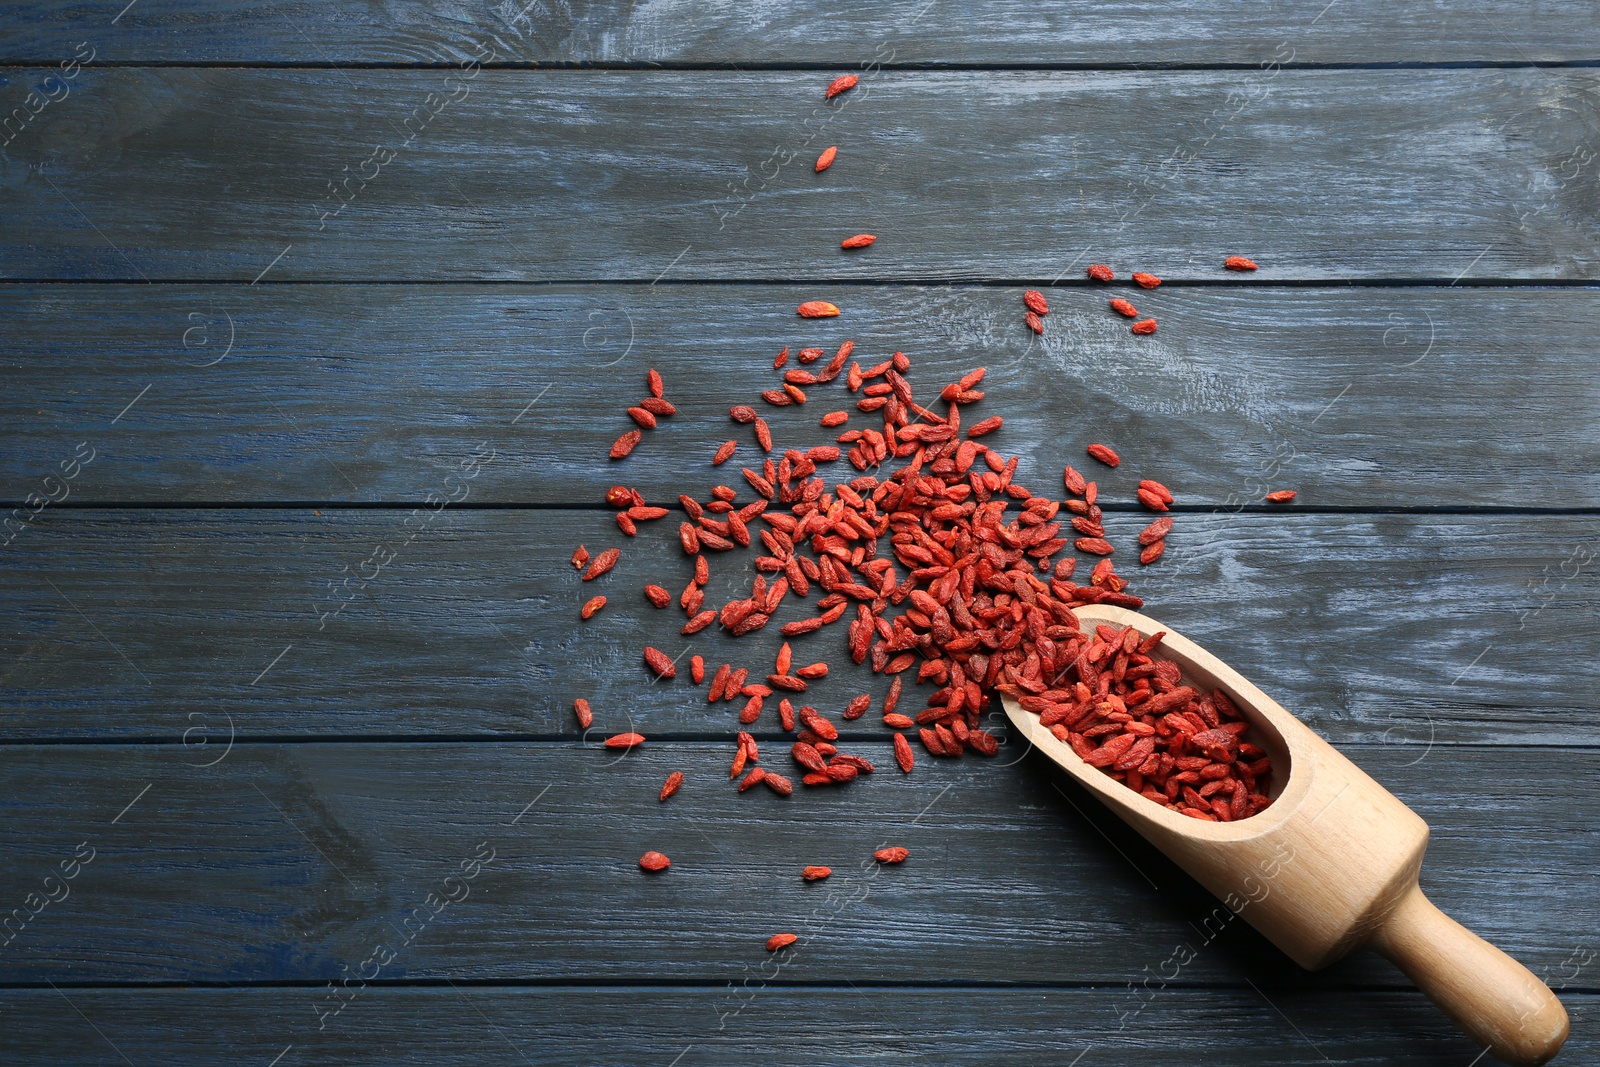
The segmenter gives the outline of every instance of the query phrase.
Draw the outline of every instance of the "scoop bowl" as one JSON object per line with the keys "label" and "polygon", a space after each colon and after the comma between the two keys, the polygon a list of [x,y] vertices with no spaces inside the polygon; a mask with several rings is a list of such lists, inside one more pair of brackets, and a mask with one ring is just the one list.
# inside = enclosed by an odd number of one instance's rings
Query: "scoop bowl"
{"label": "scoop bowl", "polygon": [[1419,816],[1243,676],[1193,642],[1147,616],[1112,606],[1092,605],[1074,609],[1086,633],[1098,624],[1135,628],[1142,636],[1166,631],[1156,655],[1177,662],[1187,682],[1203,692],[1223,689],[1251,725],[1247,738],[1268,752],[1274,767],[1273,804],[1253,816],[1232,822],[1199,821],[1158,805],[1086,762],[1010,697],[1003,700],[1008,717],[1021,735],[1301,966],[1316,970],[1365,945],[1391,960],[1472,1039],[1508,1063],[1531,1066],[1547,1062],[1563,1045],[1570,1028],[1565,1010],[1550,989],[1521,964],[1435,908],[1417,884],[1430,830]]}

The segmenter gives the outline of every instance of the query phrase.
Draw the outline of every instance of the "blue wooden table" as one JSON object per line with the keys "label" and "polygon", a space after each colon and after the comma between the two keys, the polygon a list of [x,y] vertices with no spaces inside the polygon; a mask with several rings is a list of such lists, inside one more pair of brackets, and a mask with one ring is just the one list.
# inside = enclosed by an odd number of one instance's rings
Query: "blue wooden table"
{"label": "blue wooden table", "polygon": [[[738,793],[727,781],[736,717],[686,682],[647,684],[641,645],[759,666],[778,640],[678,634],[682,613],[651,608],[643,584],[681,589],[693,569],[665,521],[623,538],[602,495],[617,480],[663,504],[708,494],[759,455],[726,410],[776,386],[777,349],[854,340],[864,365],[904,350],[923,390],[987,366],[980,416],[1006,416],[991,445],[1019,458],[1019,479],[1052,493],[1091,440],[1113,443],[1125,464],[1103,476],[1108,536],[1124,546],[1149,519],[1132,497],[1138,477],[1158,477],[1178,495],[1167,556],[1149,568],[1117,560],[1150,611],[1223,655],[1415,808],[1434,829],[1422,885],[1443,908],[1526,963],[1560,993],[1574,1026],[1558,1064],[1600,1063],[1600,696],[1600,482],[1600,290],[1600,12],[1578,0],[1492,10],[1473,3],[1311,3],[759,5],[133,1],[17,4],[0,13],[0,532],[1,1048],[6,1063],[762,1063],[1415,1064],[1468,1067],[1479,1054],[1395,969],[1366,954],[1305,974],[1025,745],[898,774],[877,712],[846,726],[845,741],[881,767],[844,789]],[[835,628],[795,641],[799,661],[835,664],[807,698],[831,710],[888,680],[851,667]],[[652,367],[678,409],[624,464],[605,459]],[[779,443],[823,444],[815,421],[839,397],[769,413]],[[568,560],[577,544],[624,549],[616,571],[586,585]],[[708,595],[718,605],[750,582],[749,557],[716,557]],[[1161,275],[1156,291],[1089,282],[1093,262]],[[1160,331],[1138,338],[1105,305],[1129,295]],[[791,736],[765,720],[754,731],[775,770]],[[1049,294],[1044,334],[1022,323],[1024,289]],[[672,856],[666,877],[643,877],[635,860],[649,848]],[[624,756],[599,741],[628,728],[651,739]],[[832,321],[795,319],[810,298],[844,307]],[[900,868],[870,861],[886,841],[912,850]],[[861,84],[828,103],[822,87],[851,71]],[[710,453],[732,436],[738,461],[715,469]],[[784,929],[801,941],[774,957],[763,942]],[[584,624],[577,607],[597,591],[610,603]],[[656,794],[674,769],[687,781],[670,803]],[[802,864],[832,865],[827,882],[801,882]]]}

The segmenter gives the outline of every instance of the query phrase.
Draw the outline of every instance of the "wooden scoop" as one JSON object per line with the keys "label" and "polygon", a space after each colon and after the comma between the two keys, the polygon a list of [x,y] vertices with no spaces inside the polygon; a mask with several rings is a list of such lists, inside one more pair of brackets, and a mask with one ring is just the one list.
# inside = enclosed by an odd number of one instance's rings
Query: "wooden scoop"
{"label": "wooden scoop", "polygon": [[1522,965],[1439,911],[1419,889],[1418,874],[1430,831],[1421,818],[1245,678],[1200,647],[1146,616],[1111,606],[1092,605],[1074,609],[1087,632],[1097,624],[1134,628],[1143,636],[1166,630],[1159,654],[1181,666],[1186,682],[1205,692],[1222,688],[1252,725],[1247,739],[1269,752],[1274,768],[1271,807],[1251,817],[1232,823],[1199,821],[1155,804],[1084,760],[1011,699],[1004,699],[1006,713],[1023,736],[1300,965],[1315,970],[1366,944],[1392,961],[1472,1039],[1512,1065],[1539,1065],[1559,1051],[1570,1030],[1566,1012],[1552,991]]}

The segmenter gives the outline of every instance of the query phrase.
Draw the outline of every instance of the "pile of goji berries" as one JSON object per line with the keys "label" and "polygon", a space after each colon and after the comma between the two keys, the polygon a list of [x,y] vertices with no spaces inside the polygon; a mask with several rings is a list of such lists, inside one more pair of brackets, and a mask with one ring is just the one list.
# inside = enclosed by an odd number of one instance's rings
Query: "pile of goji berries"
{"label": "pile of goji berries", "polygon": [[[1083,634],[1073,608],[1093,603],[1142,608],[1111,560],[1117,548],[1106,538],[1097,484],[1069,465],[1063,471],[1065,497],[1035,492],[1016,482],[1017,463],[982,440],[1004,428],[1000,415],[968,423],[963,413],[984,399],[982,367],[919,398],[910,380],[912,360],[902,352],[862,367],[847,339],[818,371],[824,348],[782,349],[771,363],[780,380],[759,399],[773,409],[802,405],[838,380],[855,407],[828,411],[817,421],[834,439],[780,449],[765,418],[749,403],[730,408],[732,423],[750,428],[763,462],[740,472],[751,496],[721,484],[703,501],[680,495],[679,545],[695,560],[694,575],[679,595],[653,583],[642,591],[656,609],[680,608],[685,638],[715,625],[737,638],[765,629],[786,603],[817,595],[813,611],[776,627],[787,639],[838,626],[853,662],[894,677],[880,711],[902,773],[916,763],[911,737],[931,756],[994,755],[999,741],[980,725],[997,693],[1013,697],[1083,758],[1157,804],[1198,819],[1232,822],[1269,806],[1270,759],[1243,737],[1248,726],[1224,692],[1203,693],[1185,683],[1174,663],[1157,658],[1161,636],[1102,626]],[[749,728],[767,716],[793,738],[789,753],[807,787],[838,787],[876,769],[868,759],[838,750],[839,726],[803,698],[810,682],[829,674],[825,661],[796,667],[786,639],[766,675],[725,663],[712,674],[707,702],[741,701],[738,723]],[[749,592],[718,605],[705,603],[712,555],[756,549]],[[754,735],[741,728],[729,774],[741,792],[760,785],[790,797],[794,782],[763,765]],[[647,397],[627,412],[636,424],[609,451],[613,461],[627,458],[657,419],[675,414],[659,373],[650,370]],[[620,484],[605,494],[625,535],[670,513]],[[1174,520],[1161,514],[1137,535],[1140,563],[1160,560]],[[1133,496],[1148,511],[1167,512],[1175,497],[1160,481],[1143,478]],[[615,547],[593,559],[581,545],[571,559],[589,581],[618,563]],[[905,676],[933,688],[915,716],[898,711]],[[675,679],[678,669],[666,652],[647,646],[644,665],[656,678]],[[1037,333],[1050,309],[1042,292],[1026,291],[1027,325]],[[811,299],[795,309],[804,320],[838,317],[839,306]],[[1123,462],[1110,446],[1094,442],[1086,453],[1109,469]],[[1099,558],[1084,584],[1074,583],[1077,561],[1068,548]],[[857,720],[871,708],[865,693],[838,711],[840,720]],[[720,444],[710,462],[721,466],[742,447],[736,437]],[[855,472],[831,486],[822,472],[842,460]],[[609,738],[609,747],[628,749],[646,740],[632,731]],[[870,247],[875,235],[859,233],[840,242],[844,250]],[[678,791],[684,776],[675,771],[660,790],[663,803]],[[706,684],[706,664],[694,655],[689,672],[694,685]],[[1115,278],[1109,266],[1096,263],[1087,274],[1100,283]],[[574,710],[585,729],[594,719],[587,701],[579,699]],[[1110,307],[1131,319],[1139,314],[1127,299],[1115,298]],[[856,85],[853,75],[830,84],[829,99]],[[1153,274],[1133,273],[1134,283],[1148,290],[1161,284]],[[651,852],[640,866],[664,870],[667,858]],[[607,602],[594,596],[580,610],[589,619]],[[816,161],[819,174],[838,158],[832,146]],[[1230,256],[1228,269],[1254,270],[1254,262]],[[906,850],[885,849],[879,862],[900,862]],[[1154,318],[1132,325],[1138,335],[1155,332]],[[777,935],[768,948],[786,946],[794,935]]]}
{"label": "pile of goji berries", "polygon": [[[982,367],[943,387],[930,407],[919,400],[910,380],[912,361],[902,353],[863,369],[847,340],[821,372],[784,370],[782,387],[762,394],[774,408],[806,403],[817,388],[839,379],[871,426],[841,429],[832,443],[778,451],[770,426],[747,404],[729,410],[733,423],[751,426],[764,458],[760,469],[742,469],[751,497],[718,485],[707,502],[682,495],[678,542],[695,560],[695,573],[678,597],[656,584],[643,592],[658,609],[676,603],[685,614],[684,637],[716,625],[737,638],[763,630],[787,601],[817,595],[814,612],[777,626],[790,639],[841,623],[852,660],[895,677],[880,714],[894,734],[897,763],[908,774],[916,762],[909,734],[932,756],[993,755],[999,744],[980,724],[997,692],[1015,696],[1086,758],[1156,802],[1201,819],[1243,818],[1266,806],[1267,755],[1239,738],[1246,726],[1223,694],[1202,695],[1184,684],[1173,666],[1151,658],[1158,639],[1130,631],[1081,634],[1072,607],[1101,603],[1140,608],[1112,561],[1095,483],[1070,465],[1062,472],[1066,500],[1035,493],[1015,482],[1017,462],[980,440],[1004,428],[998,415],[964,426],[963,411],[984,399]],[[864,757],[838,751],[836,722],[802,700],[810,681],[828,675],[826,662],[797,666],[786,640],[765,677],[723,663],[708,683],[708,702],[743,700],[738,721],[748,728],[768,713],[795,738],[790,752],[807,786],[833,786],[876,770]],[[755,547],[761,545],[748,594],[706,606],[711,555]],[[730,778],[742,774],[741,791],[763,783],[785,796],[793,792],[791,780],[761,767],[753,736],[741,730]],[[625,532],[665,513],[622,485],[606,493]],[[1139,534],[1141,563],[1160,559],[1174,522],[1162,514]],[[903,674],[915,668],[915,680],[936,687],[915,717],[898,712]],[[1161,481],[1142,479],[1134,496],[1145,509],[1165,513],[1175,497]],[[678,671],[665,651],[643,649],[644,665],[659,678],[674,678]],[[1076,558],[1059,558],[1069,547],[1098,558],[1086,585],[1075,584]],[[861,473],[831,487],[819,470],[843,458]],[[1123,463],[1112,447],[1094,442],[1086,453],[1109,469]],[[862,694],[844,706],[838,718],[852,721],[867,712],[872,698]],[[616,562],[610,548],[590,563],[581,549],[573,563],[589,565],[585,577]],[[838,431],[854,416],[843,409],[823,415],[818,425]],[[690,673],[696,685],[705,681],[704,661],[695,656]],[[804,349],[799,362],[816,362],[822,350]],[[622,748],[639,742],[632,733],[619,739]]]}
{"label": "pile of goji berries", "polygon": [[1219,689],[1207,695],[1184,683],[1176,663],[1153,657],[1165,633],[1142,635],[1133,629],[1098,625],[1092,634],[1070,638],[1064,655],[1070,662],[1047,690],[1019,685],[1008,691],[1060,740],[1068,743],[1087,764],[1101,769],[1155,803],[1196,819],[1227,822],[1249,817],[1269,806],[1270,760],[1263,748],[1241,740],[1249,726],[1228,696]]}

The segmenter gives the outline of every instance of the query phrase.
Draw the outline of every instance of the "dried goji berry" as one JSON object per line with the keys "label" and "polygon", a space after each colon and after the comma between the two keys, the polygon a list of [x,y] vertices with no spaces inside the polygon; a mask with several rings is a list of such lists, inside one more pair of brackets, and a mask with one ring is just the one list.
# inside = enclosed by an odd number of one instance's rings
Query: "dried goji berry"
{"label": "dried goji berry", "polygon": [[1094,443],[1087,446],[1088,455],[1109,467],[1116,468],[1120,463],[1120,458],[1114,450],[1104,444]]}
{"label": "dried goji berry", "polygon": [[893,745],[897,764],[903,773],[910,773],[914,765],[914,755],[904,734],[895,733]]}
{"label": "dried goji berry", "polygon": [[610,450],[610,458],[616,460],[626,458],[640,441],[643,433],[635,428],[624,433],[615,441]]}
{"label": "dried goji berry", "polygon": [[645,646],[643,655],[646,663],[650,670],[660,677],[666,679],[676,678],[676,669],[672,659],[653,647]]}
{"label": "dried goji berry", "polygon": [[609,548],[594,557],[582,578],[583,581],[590,581],[610,571],[620,559],[620,550],[616,548]]}

